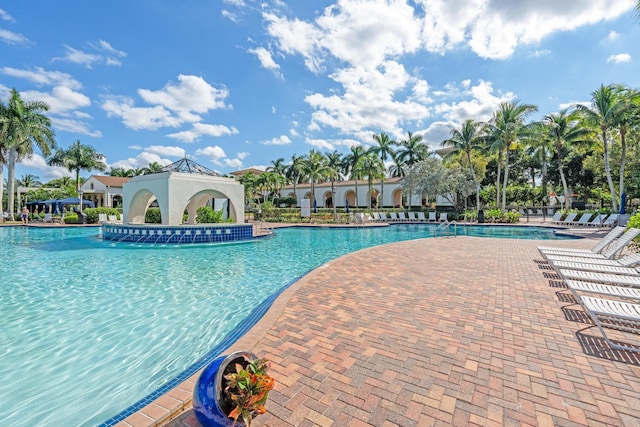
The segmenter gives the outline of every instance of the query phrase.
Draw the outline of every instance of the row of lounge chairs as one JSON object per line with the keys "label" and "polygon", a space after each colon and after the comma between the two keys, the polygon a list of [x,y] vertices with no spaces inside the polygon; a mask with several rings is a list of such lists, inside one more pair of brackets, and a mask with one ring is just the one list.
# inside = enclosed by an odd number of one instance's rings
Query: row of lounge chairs
{"label": "row of lounge chairs", "polygon": [[574,226],[585,226],[612,227],[618,224],[619,214],[600,214],[594,215],[590,213],[584,213],[578,217],[578,213],[570,213],[562,220],[562,212],[556,212],[550,221],[553,223]]}
{"label": "row of lounge chairs", "polygon": [[447,213],[440,213],[438,218],[436,212],[429,212],[427,218],[424,212],[416,212],[410,211],[405,214],[405,212],[391,212],[388,217],[385,212],[373,212],[373,220],[379,222],[395,222],[399,221],[406,222],[444,222],[448,221]]}
{"label": "row of lounge chairs", "polygon": [[537,247],[541,254],[562,278],[576,300],[589,315],[601,332],[605,340],[612,348],[640,352],[640,344],[627,344],[612,340],[607,334],[607,330],[614,329],[640,335],[640,252],[622,256],[622,252],[631,241],[640,234],[640,229],[634,228],[615,227],[591,249],[565,249],[554,247]]}

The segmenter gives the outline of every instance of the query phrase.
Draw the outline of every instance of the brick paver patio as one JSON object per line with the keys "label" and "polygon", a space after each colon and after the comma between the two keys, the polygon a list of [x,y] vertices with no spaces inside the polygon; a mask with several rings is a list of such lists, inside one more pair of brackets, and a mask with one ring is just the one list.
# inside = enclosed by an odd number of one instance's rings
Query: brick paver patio
{"label": "brick paver patio", "polygon": [[[612,350],[539,255],[535,246],[550,244],[568,247],[590,247],[594,240],[538,241],[466,237],[414,240],[363,250],[330,262],[311,272],[286,291],[260,323],[229,350],[249,350],[272,361],[271,372],[278,382],[267,403],[268,413],[255,418],[254,426],[493,426],[512,425],[567,426],[576,425],[638,426],[640,422],[640,354]],[[189,381],[141,413],[135,414],[119,425],[154,425],[158,417],[152,414],[187,404],[186,411],[165,425],[173,427],[198,425],[188,403],[194,381]]]}

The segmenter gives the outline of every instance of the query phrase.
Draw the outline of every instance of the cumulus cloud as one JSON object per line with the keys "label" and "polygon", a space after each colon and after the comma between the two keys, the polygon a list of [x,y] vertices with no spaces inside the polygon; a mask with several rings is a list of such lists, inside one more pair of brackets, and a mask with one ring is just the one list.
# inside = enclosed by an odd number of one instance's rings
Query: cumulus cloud
{"label": "cumulus cloud", "polygon": [[254,49],[249,49],[248,52],[254,54],[258,59],[262,67],[273,72],[277,77],[282,79],[284,77],[280,71],[280,67],[275,61],[272,56],[271,52],[266,49],[262,47],[259,47]]}
{"label": "cumulus cloud", "polygon": [[37,172],[33,174],[41,178],[55,179],[67,176],[71,178],[74,174],[64,167],[49,166],[45,158],[44,158],[38,154],[33,154],[30,158],[26,158],[21,162],[21,166],[32,169]]}
{"label": "cumulus cloud", "polygon": [[626,53],[620,53],[622,54],[618,54],[612,55],[607,58],[607,62],[621,63],[628,62],[631,60],[631,55],[630,55]]}
{"label": "cumulus cloud", "polygon": [[[473,87],[469,81],[463,81],[459,87],[449,86],[450,93],[443,92],[439,93],[444,102],[437,105],[435,111],[449,121],[455,123],[460,123],[469,118],[473,118],[479,121],[486,121],[490,119],[493,113],[499,106],[503,102],[513,101],[516,95],[510,92],[495,94],[491,83],[481,80]],[[465,100],[459,101],[448,99],[450,96],[467,98]]]}
{"label": "cumulus cloud", "polygon": [[213,161],[217,161],[226,157],[226,155],[224,151],[221,147],[217,146],[209,146],[201,149],[196,150],[195,154],[198,156],[208,157],[207,158]]}
{"label": "cumulus cloud", "polygon": [[261,142],[261,144],[268,145],[286,145],[291,144],[291,142],[290,138],[285,135],[280,135],[282,136],[271,138],[273,139]]}
{"label": "cumulus cloud", "polygon": [[100,39],[98,42],[91,42],[87,43],[92,52],[89,52],[66,45],[64,45],[65,51],[65,56],[53,58],[54,61],[68,62],[84,66],[90,70],[96,65],[121,66],[120,58],[125,57],[127,53],[113,48],[109,42]]}
{"label": "cumulus cloud", "polygon": [[146,167],[151,163],[155,162],[163,166],[171,164],[172,162],[171,160],[164,158],[155,153],[144,151],[135,157],[131,157],[123,160],[119,160],[108,165],[110,169],[115,168],[134,169]]}
{"label": "cumulus cloud", "polygon": [[218,137],[228,135],[238,134],[240,132],[234,127],[230,127],[223,125],[216,125],[200,123],[195,123],[192,128],[192,129],[170,134],[166,136],[172,138],[188,143],[194,142],[198,140],[203,136],[209,136]]}
{"label": "cumulus cloud", "polygon": [[0,28],[0,40],[8,44],[15,45],[20,45],[29,44],[30,42],[25,36]]}

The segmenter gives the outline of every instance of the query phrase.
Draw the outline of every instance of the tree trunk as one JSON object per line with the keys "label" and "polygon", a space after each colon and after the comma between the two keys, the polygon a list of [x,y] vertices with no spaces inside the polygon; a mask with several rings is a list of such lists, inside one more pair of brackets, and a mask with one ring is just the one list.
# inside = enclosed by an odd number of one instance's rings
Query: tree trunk
{"label": "tree trunk", "polygon": [[505,155],[505,166],[503,179],[502,200],[501,199],[502,207],[502,212],[506,211],[506,189],[508,180],[509,160],[509,151],[510,153],[509,147],[507,147]]}
{"label": "tree trunk", "polygon": [[502,159],[502,152],[500,152],[498,156],[497,165],[496,189],[496,208],[500,208],[500,179],[501,175]]}
{"label": "tree trunk", "polygon": [[[480,185],[477,179],[473,165],[471,161],[470,153],[468,151],[467,153],[467,157],[474,182],[476,189],[476,210],[480,210],[481,206],[480,205]],[[466,197],[465,199],[465,205],[466,203]]]}
{"label": "tree trunk", "polygon": [[3,165],[4,164],[0,163],[0,213],[4,212],[2,201],[3,201],[4,185]]}
{"label": "tree trunk", "polygon": [[622,129],[620,130],[621,140],[621,156],[619,176],[619,191],[621,199],[620,200],[620,208],[623,209],[622,202],[622,195],[624,192],[624,172],[626,160],[626,131]]}
{"label": "tree trunk", "polygon": [[17,159],[17,152],[15,148],[10,148],[9,153],[8,166],[7,193],[8,201],[7,210],[11,216],[11,220],[13,220],[15,212],[14,208],[15,202],[15,167]]}
{"label": "tree trunk", "polygon": [[355,208],[358,208],[358,181],[356,178],[355,183]]}
{"label": "tree trunk", "polygon": [[606,130],[603,128],[602,133],[604,153],[604,163],[605,171],[612,199],[612,203],[613,211],[616,212],[618,211],[616,195],[615,190],[613,183],[610,169],[608,149],[608,145],[606,135]]}

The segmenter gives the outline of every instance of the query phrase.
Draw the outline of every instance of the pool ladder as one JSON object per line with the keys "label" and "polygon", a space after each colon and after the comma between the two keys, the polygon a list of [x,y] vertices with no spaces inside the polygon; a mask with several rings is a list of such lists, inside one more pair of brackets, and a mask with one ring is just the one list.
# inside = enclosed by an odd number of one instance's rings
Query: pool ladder
{"label": "pool ladder", "polygon": [[256,225],[256,226],[254,230],[254,237],[260,237],[264,236],[273,235],[274,233],[274,229],[265,222],[263,221],[257,221],[253,223]]}
{"label": "pool ladder", "polygon": [[[457,221],[445,221],[438,225],[434,232],[434,237],[457,237]],[[438,234],[440,230],[442,233]],[[453,227],[449,226],[453,225]]]}

